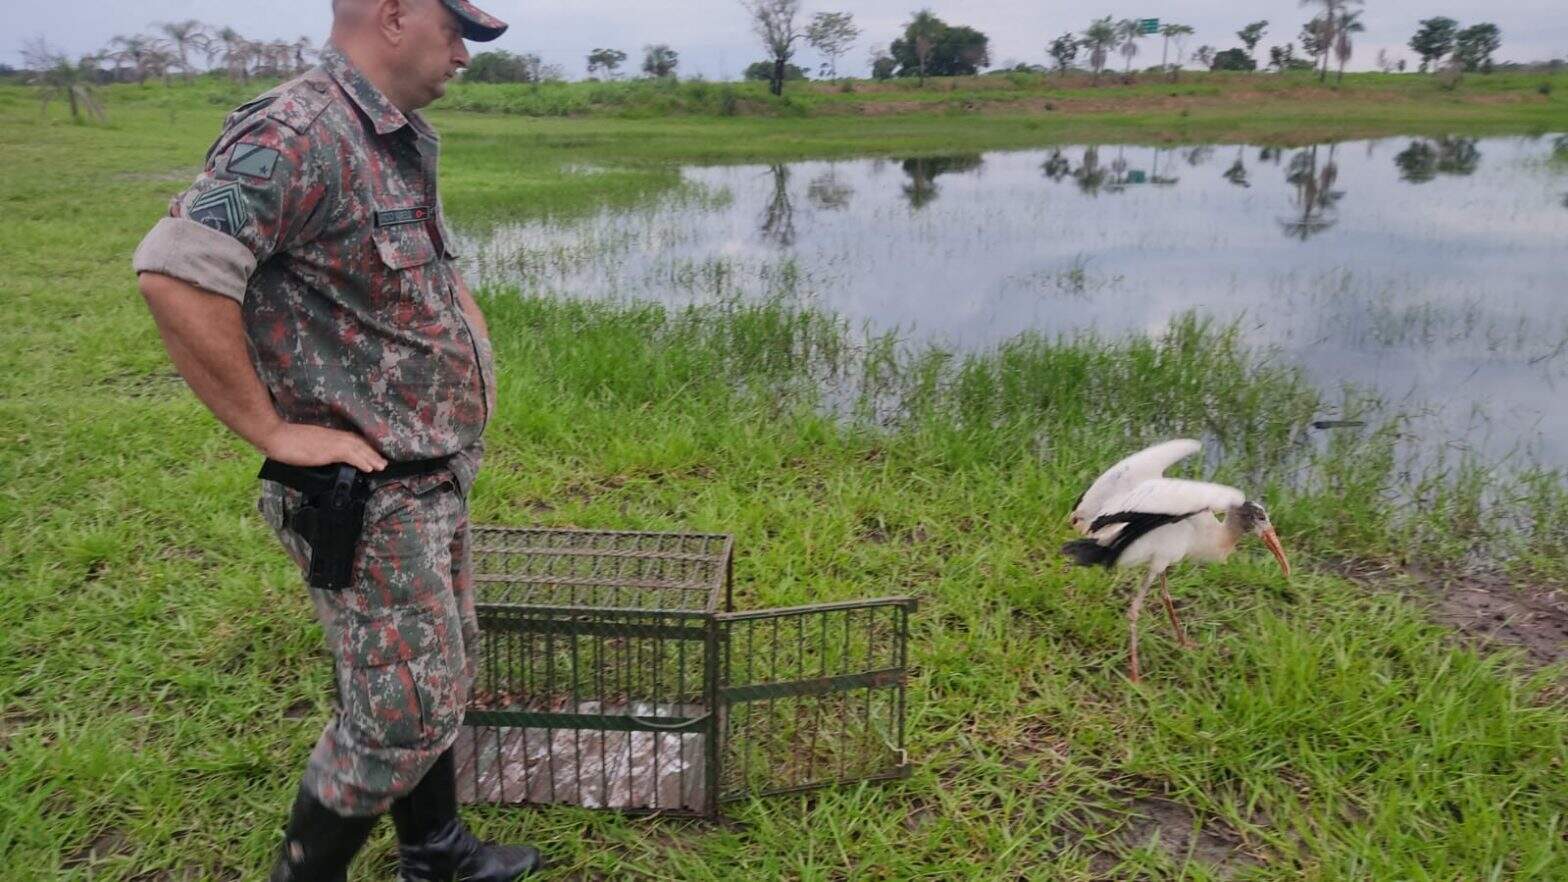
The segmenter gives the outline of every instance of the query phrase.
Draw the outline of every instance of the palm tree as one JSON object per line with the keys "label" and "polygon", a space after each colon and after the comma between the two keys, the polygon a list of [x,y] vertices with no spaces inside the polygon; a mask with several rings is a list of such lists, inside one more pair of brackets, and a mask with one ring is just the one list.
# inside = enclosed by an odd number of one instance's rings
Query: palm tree
{"label": "palm tree", "polygon": [[208,44],[207,52],[209,59],[221,56],[227,74],[232,80],[248,81],[250,60],[252,53],[251,43],[231,27],[224,27],[215,34]]}
{"label": "palm tree", "polygon": [[1351,56],[1353,48],[1350,33],[1365,32],[1365,27],[1359,20],[1361,13],[1342,10],[1337,28],[1334,43],[1334,52],[1339,63],[1337,82],[1342,84],[1345,66]]}
{"label": "palm tree", "polygon": [[1117,40],[1117,30],[1110,17],[1107,16],[1092,22],[1089,28],[1084,31],[1081,45],[1090,50],[1090,64],[1098,81],[1106,62],[1109,49]]}
{"label": "palm tree", "polygon": [[83,113],[101,122],[105,120],[105,113],[94,88],[99,59],[97,55],[85,55],[74,65],[57,51],[52,49],[41,37],[23,44],[22,55],[27,68],[31,71],[30,82],[39,87],[41,104],[44,112],[52,100],[63,97],[68,101],[73,121],[79,122]]}
{"label": "palm tree", "polygon": [[1171,71],[1172,75],[1179,69],[1185,38],[1192,35],[1195,31],[1191,26],[1180,24],[1168,23],[1161,26],[1160,33],[1164,39],[1162,51],[1162,68],[1166,67],[1170,42],[1173,37],[1177,39],[1177,53],[1178,63]]}
{"label": "palm tree", "polygon": [[204,24],[195,20],[186,20],[179,22],[168,22],[160,25],[159,30],[168,38],[171,51],[171,60],[176,60],[188,80],[193,72],[189,60],[190,50],[205,52],[211,43]]}
{"label": "palm tree", "polygon": [[166,89],[171,85],[171,71],[180,64],[178,58],[171,47],[166,43],[160,42],[148,55],[146,61],[147,70],[150,74],[161,78]]}
{"label": "palm tree", "polygon": [[267,76],[280,77],[286,76],[291,67],[294,55],[294,44],[290,42],[281,40],[276,40],[257,45]]}
{"label": "palm tree", "polygon": [[1120,53],[1126,58],[1126,68],[1125,73],[1130,76],[1130,66],[1132,59],[1138,52],[1137,41],[1142,36],[1141,27],[1139,21],[1134,19],[1123,19],[1115,25],[1116,36],[1120,44]]}
{"label": "palm tree", "polygon": [[1363,3],[1365,0],[1299,0],[1302,7],[1322,7],[1324,11],[1321,17],[1325,23],[1323,37],[1325,50],[1322,54],[1322,65],[1320,69],[1320,81],[1326,81],[1331,47],[1337,46],[1340,18],[1345,15],[1347,6]]}
{"label": "palm tree", "polygon": [[108,56],[114,59],[117,63],[126,62],[130,64],[139,84],[144,84],[149,74],[153,72],[163,60],[163,42],[145,35],[115,36],[111,41],[111,50]]}

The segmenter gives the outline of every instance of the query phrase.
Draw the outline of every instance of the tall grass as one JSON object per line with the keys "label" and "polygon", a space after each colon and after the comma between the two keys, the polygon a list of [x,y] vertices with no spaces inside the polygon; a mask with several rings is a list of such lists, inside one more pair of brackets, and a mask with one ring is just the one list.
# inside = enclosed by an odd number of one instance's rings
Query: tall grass
{"label": "tall grass", "polygon": [[[532,395],[549,394],[544,410],[557,411],[578,400],[616,411],[639,408],[684,415],[713,427],[759,418],[829,420],[944,471],[986,470],[1024,474],[1059,488],[1040,506],[1065,512],[1077,487],[1125,452],[1171,437],[1190,436],[1206,440],[1209,454],[1197,470],[1206,477],[1237,484],[1273,506],[1296,540],[1327,556],[1424,554],[1443,559],[1548,561],[1568,545],[1559,513],[1568,498],[1560,475],[1490,466],[1473,456],[1419,460],[1399,442],[1405,419],[1351,388],[1332,400],[1277,354],[1244,345],[1237,328],[1194,315],[1179,316],[1162,335],[1107,339],[1090,333],[1064,339],[1026,332],[990,351],[960,354],[929,345],[907,345],[891,335],[856,335],[843,321],[782,296],[685,307],[524,297],[513,289],[493,289],[486,303],[522,335],[499,343],[527,378],[541,365]],[[1366,425],[1315,431],[1313,422],[1344,419]]]}

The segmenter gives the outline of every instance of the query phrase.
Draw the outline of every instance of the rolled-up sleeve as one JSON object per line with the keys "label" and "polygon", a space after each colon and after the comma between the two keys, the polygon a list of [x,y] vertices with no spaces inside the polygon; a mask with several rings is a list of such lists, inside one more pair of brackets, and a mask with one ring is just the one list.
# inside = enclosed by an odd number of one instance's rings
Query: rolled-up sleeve
{"label": "rolled-up sleeve", "polygon": [[255,255],[238,240],[203,224],[179,217],[165,217],[158,222],[139,245],[132,261],[136,273],[152,272],[180,279],[200,288],[243,302],[248,281],[257,264]]}
{"label": "rolled-up sleeve", "polygon": [[168,217],[161,218],[137,248],[133,260],[134,271],[166,274],[195,286],[243,302],[250,278],[262,262],[310,239],[312,223],[324,194],[321,171],[310,160],[310,137],[266,117],[247,120],[242,129],[226,131],[214,149],[206,167],[190,188],[172,201]]}

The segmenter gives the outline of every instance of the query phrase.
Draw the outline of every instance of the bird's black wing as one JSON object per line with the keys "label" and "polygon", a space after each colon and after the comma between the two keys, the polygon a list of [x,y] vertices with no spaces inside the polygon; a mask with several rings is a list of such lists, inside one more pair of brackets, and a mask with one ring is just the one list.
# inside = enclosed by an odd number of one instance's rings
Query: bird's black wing
{"label": "bird's black wing", "polygon": [[1129,511],[1103,515],[1095,519],[1091,527],[1092,533],[1116,524],[1125,524],[1124,528],[1107,542],[1090,539],[1075,540],[1063,546],[1062,552],[1073,558],[1075,563],[1085,566],[1101,565],[1109,568],[1114,566],[1124,552],[1136,541],[1159,527],[1185,520],[1204,510],[1201,509],[1183,514],[1171,514]]}

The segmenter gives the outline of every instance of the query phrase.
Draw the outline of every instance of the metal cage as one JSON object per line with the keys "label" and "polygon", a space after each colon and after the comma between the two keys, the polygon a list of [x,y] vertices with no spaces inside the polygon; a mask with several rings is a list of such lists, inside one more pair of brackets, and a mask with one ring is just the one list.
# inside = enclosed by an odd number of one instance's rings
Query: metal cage
{"label": "metal cage", "polygon": [[717,817],[725,801],[851,782],[905,777],[909,769],[904,746],[908,620],[917,603],[907,597],[735,613],[732,600],[733,539],[727,535],[504,528],[484,525],[472,533],[481,644],[474,692],[456,748],[460,798],[466,802],[574,806]]}

